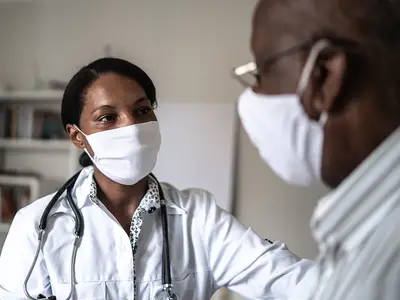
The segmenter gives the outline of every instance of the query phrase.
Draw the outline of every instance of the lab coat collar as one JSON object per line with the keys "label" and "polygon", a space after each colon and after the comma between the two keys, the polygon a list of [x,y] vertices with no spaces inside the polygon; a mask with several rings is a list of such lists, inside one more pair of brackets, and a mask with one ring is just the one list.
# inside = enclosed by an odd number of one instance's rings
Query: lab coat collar
{"label": "lab coat collar", "polygon": [[311,225],[315,239],[319,243],[321,252],[332,250],[348,252],[357,247],[372,233],[385,217],[395,208],[400,206],[400,128],[398,128],[335,190],[322,199],[318,205],[311,220]]}
{"label": "lab coat collar", "polygon": [[167,214],[170,215],[186,215],[187,213],[187,211],[180,207],[169,199],[167,195],[164,196],[166,197],[165,202],[167,210]]}
{"label": "lab coat collar", "polygon": [[[90,167],[83,168],[77,179],[77,180],[72,191],[73,198],[79,209],[82,209],[86,204],[91,203],[89,196],[91,184],[93,180],[93,170],[94,172],[93,166],[88,166]],[[172,199],[170,189],[173,187],[169,185],[161,183],[164,192],[166,207],[167,205],[167,213],[170,215],[182,215],[188,213],[184,209],[177,205]],[[64,202],[63,202],[64,205],[69,205]]]}

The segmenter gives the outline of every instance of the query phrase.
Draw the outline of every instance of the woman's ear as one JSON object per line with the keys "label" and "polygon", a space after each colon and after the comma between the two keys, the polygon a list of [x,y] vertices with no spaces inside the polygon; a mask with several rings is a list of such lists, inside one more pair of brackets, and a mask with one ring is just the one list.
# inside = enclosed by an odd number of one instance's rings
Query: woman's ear
{"label": "woman's ear", "polygon": [[348,65],[346,53],[339,49],[335,48],[333,49],[328,49],[327,55],[323,55],[317,65],[319,69],[319,76],[315,80],[315,86],[317,90],[312,100],[312,105],[319,115],[324,112],[329,113],[333,108],[341,92],[344,83]]}
{"label": "woman's ear", "polygon": [[85,140],[83,135],[74,125],[68,124],[66,126],[66,130],[68,134],[70,139],[77,148],[84,149],[85,147]]}

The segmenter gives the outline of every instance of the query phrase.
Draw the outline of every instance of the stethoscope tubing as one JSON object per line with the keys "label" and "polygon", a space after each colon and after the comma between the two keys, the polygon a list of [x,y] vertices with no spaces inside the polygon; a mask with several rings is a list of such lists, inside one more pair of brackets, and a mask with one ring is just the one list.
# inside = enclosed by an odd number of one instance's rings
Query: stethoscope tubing
{"label": "stethoscope tubing", "polygon": [[[37,300],[28,292],[28,283],[31,276],[39,255],[44,243],[44,236],[46,232],[48,221],[53,218],[63,215],[70,217],[75,223],[75,227],[74,234],[75,238],[71,256],[70,277],[70,284],[71,282],[70,292],[66,300],[68,300],[72,298],[75,276],[75,267],[77,251],[80,245],[81,238],[83,237],[84,227],[84,220],[82,215],[72,197],[72,190],[81,171],[79,171],[73,176],[58,190],[44,210],[39,223],[38,245],[31,266],[25,279],[23,287],[25,295],[31,300]],[[149,174],[157,182],[161,204],[160,205],[160,213],[163,239],[162,262],[162,286],[160,291],[164,291],[167,299],[179,299],[176,295],[172,293],[171,270],[168,231],[168,220],[164,194],[161,185],[157,179],[153,174]],[[66,199],[73,212],[74,217],[66,213],[56,213],[50,216],[50,212],[65,191],[66,191]]]}

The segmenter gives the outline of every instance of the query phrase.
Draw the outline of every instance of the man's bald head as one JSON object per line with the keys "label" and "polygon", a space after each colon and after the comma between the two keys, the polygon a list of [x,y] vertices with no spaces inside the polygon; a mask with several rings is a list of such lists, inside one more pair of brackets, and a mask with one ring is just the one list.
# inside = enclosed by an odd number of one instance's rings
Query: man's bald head
{"label": "man's bald head", "polygon": [[284,23],[293,25],[295,30],[294,34],[302,35],[303,26],[310,27],[314,27],[315,34],[328,33],[334,33],[356,39],[360,39],[371,37],[378,38],[386,42],[395,42],[397,36],[397,43],[399,35],[397,35],[400,16],[400,0],[327,0],[323,1],[317,0],[261,0],[257,5],[253,19],[262,22],[270,18],[276,17],[281,19]]}
{"label": "man's bald head", "polygon": [[[400,0],[260,0],[253,17],[252,48],[260,75],[260,93],[273,94],[295,93],[303,67],[313,45],[320,39],[327,39],[331,45],[320,54],[305,92],[301,97],[304,109],[311,119],[316,119],[324,112],[328,113],[330,119],[325,127],[324,155],[322,171],[325,182],[332,186],[336,186],[382,142],[400,123]],[[302,44],[307,45],[280,57],[272,62],[268,59]]]}
{"label": "man's bald head", "polygon": [[400,0],[302,0],[262,0],[258,3],[253,20],[253,33],[263,37],[267,42],[272,43],[274,36],[280,39],[290,39],[301,41],[318,37],[331,36],[345,38],[355,41],[365,48],[365,52],[371,53],[374,58],[378,55],[382,55],[386,58],[393,55],[397,57],[400,49]]}

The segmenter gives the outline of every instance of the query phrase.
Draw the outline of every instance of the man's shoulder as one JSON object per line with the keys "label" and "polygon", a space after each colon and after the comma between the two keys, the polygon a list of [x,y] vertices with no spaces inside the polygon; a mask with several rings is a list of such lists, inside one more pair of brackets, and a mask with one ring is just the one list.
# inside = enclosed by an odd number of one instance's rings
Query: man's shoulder
{"label": "man's shoulder", "polygon": [[335,263],[335,268],[332,274],[325,280],[321,281],[319,299],[340,300],[365,299],[366,300],[400,300],[400,206],[395,208],[386,216],[367,238],[367,239],[352,249],[345,250],[345,254],[340,260]]}
{"label": "man's shoulder", "polygon": [[[382,222],[378,225],[376,229],[370,236],[361,250],[362,255],[361,259],[365,261],[364,266],[369,273],[378,277],[383,276],[382,279],[387,278],[387,274],[389,274],[391,269],[399,275],[400,267],[400,205],[391,211],[388,215],[383,218]],[[400,277],[397,278],[400,282]]]}

